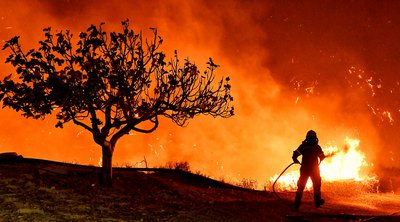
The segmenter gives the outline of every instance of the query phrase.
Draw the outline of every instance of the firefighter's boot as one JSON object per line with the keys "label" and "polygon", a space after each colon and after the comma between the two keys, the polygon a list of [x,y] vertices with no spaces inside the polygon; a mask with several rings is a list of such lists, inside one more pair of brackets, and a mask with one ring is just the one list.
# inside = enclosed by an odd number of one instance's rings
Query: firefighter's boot
{"label": "firefighter's boot", "polygon": [[321,198],[321,192],[315,192],[314,195],[314,200],[316,208],[318,208],[325,203],[324,199]]}
{"label": "firefighter's boot", "polygon": [[304,192],[297,191],[296,194],[294,205],[294,209],[297,210],[298,210],[300,206],[303,193]]}

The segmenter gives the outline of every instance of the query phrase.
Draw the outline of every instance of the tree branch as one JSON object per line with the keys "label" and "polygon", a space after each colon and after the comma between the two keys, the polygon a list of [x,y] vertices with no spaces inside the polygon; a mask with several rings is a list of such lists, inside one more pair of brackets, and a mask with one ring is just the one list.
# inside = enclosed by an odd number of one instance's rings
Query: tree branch
{"label": "tree branch", "polygon": [[115,146],[116,143],[123,135],[128,134],[132,127],[131,125],[127,124],[126,125],[111,137],[110,142],[112,144]]}
{"label": "tree branch", "polygon": [[159,124],[158,117],[158,116],[153,117],[156,119],[154,120],[152,120],[150,119],[151,122],[155,124],[154,125],[151,129],[142,129],[134,127],[132,127],[132,131],[133,130],[143,133],[150,133],[157,129]]}
{"label": "tree branch", "polygon": [[74,123],[75,124],[80,126],[89,131],[93,134],[93,129],[87,125],[82,122],[81,122],[75,119],[77,118],[73,117],[72,118],[72,119]]}

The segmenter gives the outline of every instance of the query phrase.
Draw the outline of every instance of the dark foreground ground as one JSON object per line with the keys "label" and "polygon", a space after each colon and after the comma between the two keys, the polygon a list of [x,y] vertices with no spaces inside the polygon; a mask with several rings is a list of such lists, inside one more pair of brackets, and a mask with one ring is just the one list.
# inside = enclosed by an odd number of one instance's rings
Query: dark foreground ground
{"label": "dark foreground ground", "polygon": [[400,221],[400,198],[396,195],[367,193],[351,189],[337,189],[325,192],[325,198],[327,202],[322,208],[316,209],[312,206],[311,193],[305,193],[304,202],[299,212],[294,211],[288,206],[293,198],[293,193],[279,193],[281,200],[271,192],[247,190],[184,171],[163,169],[151,171],[139,171],[127,168],[114,170],[114,179],[113,188],[102,188],[98,186],[97,177],[98,168],[33,159],[0,159],[0,221],[222,221],[226,222],[231,221]]}

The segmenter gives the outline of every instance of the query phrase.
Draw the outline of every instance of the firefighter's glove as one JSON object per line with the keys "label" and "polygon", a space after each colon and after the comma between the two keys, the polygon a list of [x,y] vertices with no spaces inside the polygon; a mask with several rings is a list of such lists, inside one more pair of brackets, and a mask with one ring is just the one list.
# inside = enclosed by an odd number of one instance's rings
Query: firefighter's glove
{"label": "firefighter's glove", "polygon": [[300,164],[299,160],[296,158],[297,159],[293,159],[293,162],[296,164]]}

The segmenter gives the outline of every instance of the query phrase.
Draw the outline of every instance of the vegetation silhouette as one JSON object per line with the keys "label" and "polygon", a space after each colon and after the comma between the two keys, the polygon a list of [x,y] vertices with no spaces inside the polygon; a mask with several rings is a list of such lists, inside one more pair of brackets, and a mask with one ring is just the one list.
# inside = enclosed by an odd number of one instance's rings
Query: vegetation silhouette
{"label": "vegetation silhouette", "polygon": [[189,120],[200,114],[226,118],[234,115],[229,77],[221,77],[221,81],[215,81],[215,71],[218,67],[210,57],[205,71],[201,72],[196,65],[187,59],[182,62],[178,59],[177,51],[168,63],[165,54],[159,49],[163,41],[155,28],[151,28],[153,38],[144,40],[142,32],[137,33],[129,27],[129,20],[122,21],[122,32],[107,32],[103,30],[104,22],[98,26],[92,25],[84,32],[80,32],[76,42],[69,30],[53,33],[50,27],[43,29],[44,39],[40,41],[38,49],[31,49],[24,54],[18,35],[5,42],[3,49],[11,50],[5,63],[10,63],[17,73],[6,76],[0,83],[0,98],[4,106],[13,109],[28,118],[43,119],[47,116],[55,113],[58,121],[56,126],[61,128],[70,121],[90,132],[94,140],[102,149],[102,172],[99,183],[105,186],[111,186],[112,178],[112,157],[117,141],[131,131],[150,133],[157,129],[160,117],[167,117],[180,126],[186,126]]}

